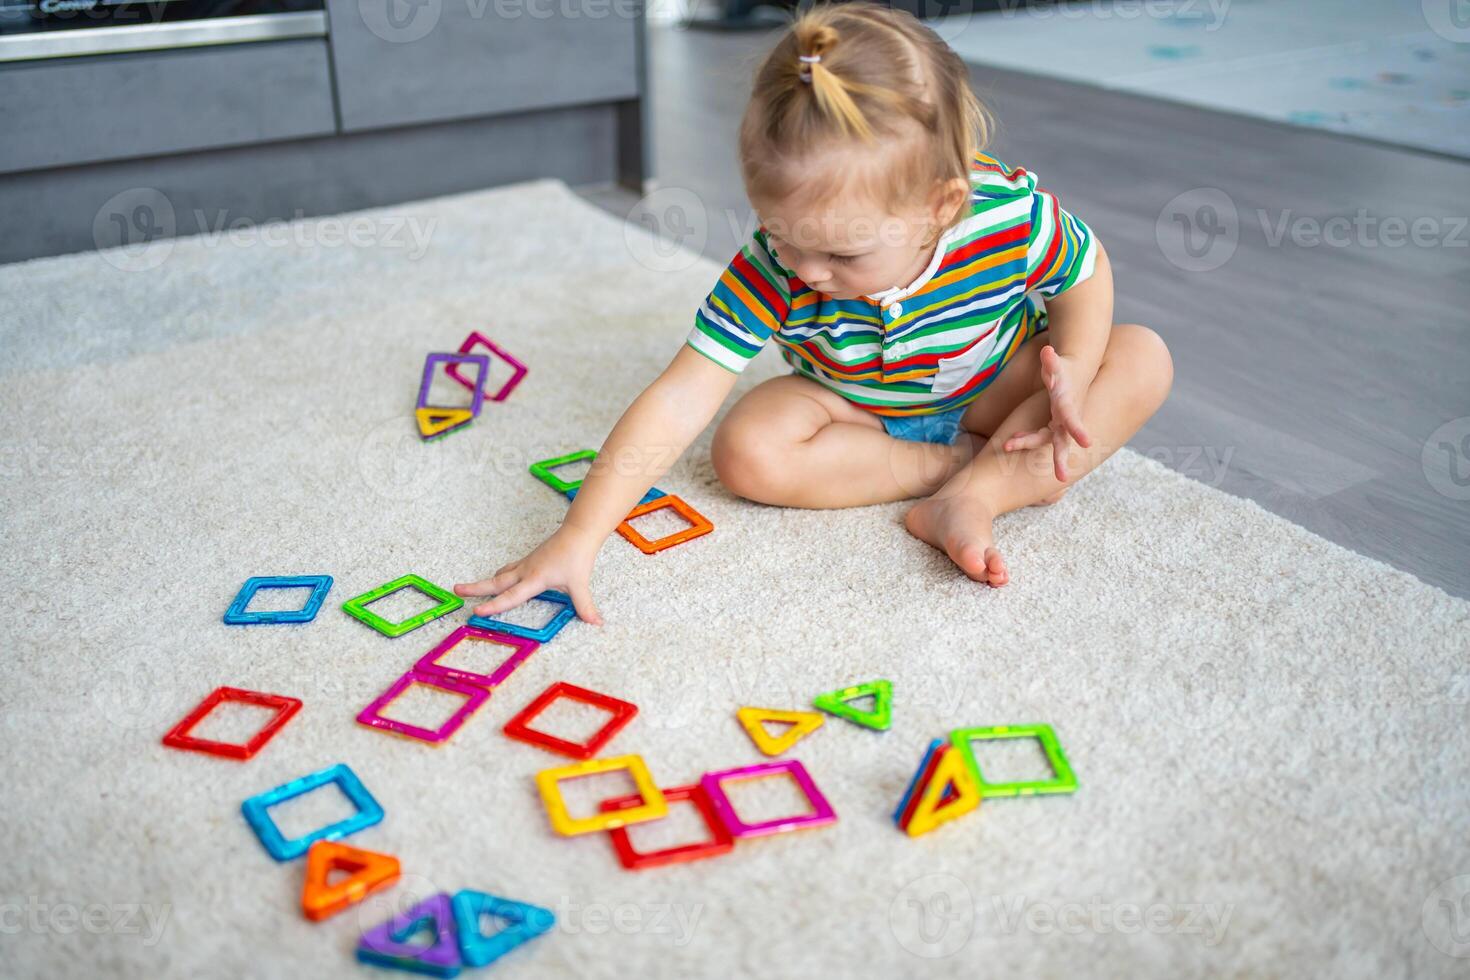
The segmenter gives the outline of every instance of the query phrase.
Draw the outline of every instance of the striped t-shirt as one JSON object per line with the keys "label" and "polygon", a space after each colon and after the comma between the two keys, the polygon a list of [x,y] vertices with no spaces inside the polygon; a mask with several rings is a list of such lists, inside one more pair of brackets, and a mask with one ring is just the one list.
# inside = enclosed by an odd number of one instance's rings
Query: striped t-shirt
{"label": "striped t-shirt", "polygon": [[942,235],[928,268],[911,284],[846,301],[814,290],[779,263],[761,227],[729,265],[697,313],[687,344],[727,369],[740,373],[772,336],[791,367],[861,407],[888,416],[931,414],[972,402],[1025,340],[1046,326],[1046,313],[1030,293],[1052,297],[1092,275],[1097,249],[1091,229],[1067,211],[1024,168],[1010,168],[982,153],[972,162],[970,213]]}

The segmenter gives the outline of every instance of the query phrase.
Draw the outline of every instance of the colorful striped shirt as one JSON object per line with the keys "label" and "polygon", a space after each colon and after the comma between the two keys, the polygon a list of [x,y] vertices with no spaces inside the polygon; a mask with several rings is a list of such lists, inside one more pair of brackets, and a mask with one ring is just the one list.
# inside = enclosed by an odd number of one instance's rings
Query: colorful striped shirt
{"label": "colorful striped shirt", "polygon": [[1037,184],[1036,176],[1022,168],[1009,168],[987,155],[977,154],[972,164],[970,213],[942,235],[929,266],[913,283],[847,301],[811,289],[778,261],[761,227],[725,270],[697,313],[687,344],[731,372],[741,372],[771,337],[794,370],[876,414],[894,416],[928,414],[958,408],[974,400],[1027,338],[1046,327],[1046,312],[1032,294],[1053,297],[1093,275],[1097,249],[1092,231]]}

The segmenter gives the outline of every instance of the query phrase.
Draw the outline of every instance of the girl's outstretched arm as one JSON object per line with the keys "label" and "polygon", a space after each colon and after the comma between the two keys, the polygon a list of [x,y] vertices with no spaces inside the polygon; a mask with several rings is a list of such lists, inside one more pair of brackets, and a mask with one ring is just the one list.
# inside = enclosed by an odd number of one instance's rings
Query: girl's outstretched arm
{"label": "girl's outstretched arm", "polygon": [[495,615],[519,605],[549,588],[567,592],[580,619],[600,625],[602,621],[590,594],[590,573],[599,549],[647,491],[709,423],[739,377],[685,345],[656,380],[637,397],[608,435],[559,529],[527,556],[503,566],[488,578],[454,586],[455,593],[468,597],[493,596],[473,609],[475,615]]}

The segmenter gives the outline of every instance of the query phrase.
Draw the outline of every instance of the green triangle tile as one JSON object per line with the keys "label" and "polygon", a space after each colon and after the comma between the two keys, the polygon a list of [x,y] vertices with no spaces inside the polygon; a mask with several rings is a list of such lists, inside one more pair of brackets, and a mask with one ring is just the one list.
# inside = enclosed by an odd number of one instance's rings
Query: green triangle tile
{"label": "green triangle tile", "polygon": [[[892,681],[882,679],[818,695],[813,701],[814,707],[835,716],[875,730],[887,730],[891,725],[892,701]],[[874,698],[873,710],[865,711],[852,706],[849,702],[869,696]]]}

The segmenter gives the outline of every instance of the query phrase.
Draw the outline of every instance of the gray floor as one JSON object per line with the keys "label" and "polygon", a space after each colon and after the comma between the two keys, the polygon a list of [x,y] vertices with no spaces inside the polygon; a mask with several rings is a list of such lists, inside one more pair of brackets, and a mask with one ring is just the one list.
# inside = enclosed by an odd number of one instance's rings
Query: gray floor
{"label": "gray floor", "polygon": [[[1112,258],[1117,291],[1116,318],[1149,324],[1168,339],[1176,361],[1176,384],[1170,401],[1130,445],[1182,472],[1259,504],[1355,551],[1384,560],[1456,595],[1470,596],[1470,296],[1470,167],[1467,163],[1309,130],[1004,70],[975,67],[972,82],[1002,123],[989,151],[1008,164],[1025,166],[1096,230]],[[739,181],[733,142],[752,68],[771,38],[761,35],[714,35],[656,26],[649,41],[656,171],[660,188],[644,205],[617,191],[589,189],[585,195],[615,213],[659,222],[663,230],[723,264],[754,221]],[[1191,219],[1224,231],[1209,248],[1186,248],[1185,229]],[[1221,575],[1253,575],[1232,561],[1230,542],[1220,541]]]}

